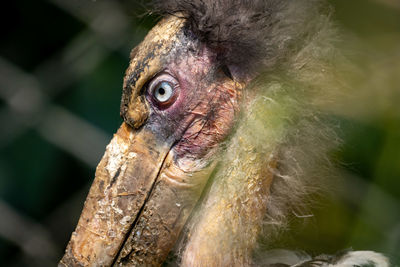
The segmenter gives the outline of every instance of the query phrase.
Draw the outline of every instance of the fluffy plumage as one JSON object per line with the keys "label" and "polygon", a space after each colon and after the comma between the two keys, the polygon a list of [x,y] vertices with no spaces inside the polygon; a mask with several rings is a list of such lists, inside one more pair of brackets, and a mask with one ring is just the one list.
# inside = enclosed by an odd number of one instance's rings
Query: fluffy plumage
{"label": "fluffy plumage", "polygon": [[246,69],[250,67],[256,69],[272,67],[280,60],[290,57],[292,53],[303,45],[303,41],[316,31],[309,28],[317,25],[308,25],[313,16],[319,16],[322,10],[321,0],[300,1],[286,0],[207,0],[168,0],[164,1],[153,1],[155,12],[163,14],[172,14],[186,17],[188,21],[188,26],[195,36],[217,51],[222,64],[233,65]]}
{"label": "fluffy plumage", "polygon": [[[187,17],[189,32],[216,51],[221,65],[227,65],[233,73],[255,77],[244,93],[243,113],[237,124],[237,129],[226,143],[223,160],[197,211],[188,225],[176,252],[183,266],[245,266],[254,264],[254,252],[263,248],[269,248],[277,234],[286,226],[288,218],[294,214],[304,214],[308,201],[307,196],[320,191],[332,175],[332,165],[328,155],[329,151],[340,143],[333,128],[324,118],[324,107],[342,87],[339,70],[343,70],[343,58],[335,48],[336,32],[330,20],[330,8],[321,0],[168,0],[154,2],[155,12]],[[268,181],[270,173],[273,177],[271,188]]]}
{"label": "fluffy plumage", "polygon": [[265,254],[264,255],[264,259],[261,266],[282,267],[352,267],[356,266],[365,267],[389,267],[388,263],[388,259],[380,254],[370,251],[347,251],[341,252],[333,256],[325,255],[321,255],[313,259],[308,255],[302,252],[296,252],[284,250],[272,250]]}

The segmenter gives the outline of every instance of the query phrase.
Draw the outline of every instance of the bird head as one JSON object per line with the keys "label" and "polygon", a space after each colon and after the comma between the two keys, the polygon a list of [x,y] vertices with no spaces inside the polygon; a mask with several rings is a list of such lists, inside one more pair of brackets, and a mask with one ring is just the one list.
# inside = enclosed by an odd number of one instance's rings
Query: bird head
{"label": "bird head", "polygon": [[[301,100],[293,101],[299,94],[291,95],[287,91],[295,91],[292,81],[277,79],[278,62],[286,62],[286,78],[304,56],[294,45],[305,47],[298,22],[306,22],[306,16],[293,19],[289,14],[296,14],[295,7],[301,6],[290,1],[255,1],[251,5],[245,1],[167,1],[157,6],[167,14],[131,53],[131,60],[124,79],[121,106],[121,115],[124,121],[110,142],[96,170],[96,174],[77,226],[60,263],[67,266],[161,265],[180,238],[185,244],[184,261],[192,267],[201,258],[217,265],[211,242],[218,242],[221,250],[232,251],[237,263],[242,251],[250,251],[254,244],[267,208],[273,177],[278,175],[278,164],[284,170],[283,158],[292,158],[281,144],[288,140],[289,126],[302,108]],[[267,83],[256,78],[263,72],[270,72]],[[298,55],[296,62],[289,62],[287,58]],[[302,189],[296,188],[293,197],[297,196]],[[300,66],[305,71],[311,64]],[[200,211],[197,215],[193,213],[196,207]],[[316,114],[309,112],[314,121]],[[318,131],[327,137],[322,128]]]}
{"label": "bird head", "polygon": [[213,160],[223,142],[232,130],[239,107],[241,92],[245,80],[233,77],[227,66],[223,66],[218,62],[217,53],[192,36],[187,27],[186,21],[177,14],[166,18],[157,24],[149,33],[142,43],[131,52],[132,58],[124,80],[121,112],[124,122],[107,147],[106,153],[97,168],[96,175],[76,230],[72,237],[69,248],[74,261],[88,265],[109,264],[118,256],[121,261],[132,253],[139,258],[147,257],[146,262],[152,257],[156,261],[172,247],[199,197],[215,165]]}

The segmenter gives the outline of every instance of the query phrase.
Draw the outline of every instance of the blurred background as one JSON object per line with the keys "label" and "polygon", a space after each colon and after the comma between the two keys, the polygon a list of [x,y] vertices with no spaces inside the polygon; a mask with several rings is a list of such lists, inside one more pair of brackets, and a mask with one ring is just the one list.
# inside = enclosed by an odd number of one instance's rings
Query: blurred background
{"label": "blurred background", "polygon": [[[143,6],[134,0],[19,0],[3,2],[0,12],[1,27],[0,61],[0,266],[55,266],[62,254],[76,224],[97,165],[108,142],[121,123],[119,108],[123,74],[128,65],[129,51],[140,41],[155,22],[155,18],[139,16],[145,12]],[[299,225],[293,225],[294,230],[280,245],[296,249],[303,249],[313,254],[330,253],[345,249],[381,251],[390,257],[394,266],[400,264],[400,2],[396,0],[330,0],[334,8],[333,19],[341,30],[348,58],[358,67],[349,87],[353,95],[343,100],[331,115],[338,123],[343,144],[334,154],[340,164],[341,185],[335,197],[326,198],[313,212],[314,216]]]}

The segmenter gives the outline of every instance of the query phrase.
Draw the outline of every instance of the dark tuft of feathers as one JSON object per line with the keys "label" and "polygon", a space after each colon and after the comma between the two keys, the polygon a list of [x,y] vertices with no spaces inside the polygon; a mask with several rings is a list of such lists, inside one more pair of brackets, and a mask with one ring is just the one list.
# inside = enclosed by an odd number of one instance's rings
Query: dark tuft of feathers
{"label": "dark tuft of feathers", "polygon": [[187,18],[189,29],[201,40],[217,53],[222,65],[237,66],[248,69],[264,69],[276,65],[276,63],[289,56],[290,49],[308,34],[307,22],[315,13],[311,9],[320,4],[319,0],[300,1],[290,0],[157,0],[153,2],[154,12],[164,15],[169,14],[175,15],[180,14]]}

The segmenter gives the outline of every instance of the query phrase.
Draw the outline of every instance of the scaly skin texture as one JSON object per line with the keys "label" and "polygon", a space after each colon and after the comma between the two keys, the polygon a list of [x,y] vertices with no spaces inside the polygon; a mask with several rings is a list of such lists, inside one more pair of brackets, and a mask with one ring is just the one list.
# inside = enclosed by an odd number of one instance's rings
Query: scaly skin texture
{"label": "scaly skin texture", "polygon": [[150,108],[143,94],[143,89],[148,80],[162,69],[163,65],[163,59],[171,53],[175,46],[180,44],[177,33],[181,32],[184,25],[184,20],[171,17],[163,20],[151,30],[141,44],[138,45],[131,53],[131,61],[124,78],[123,93],[121,104],[121,114],[126,122],[135,128],[140,127],[149,116]]}

